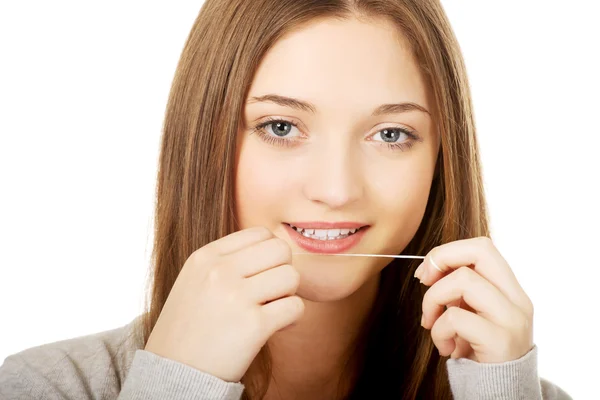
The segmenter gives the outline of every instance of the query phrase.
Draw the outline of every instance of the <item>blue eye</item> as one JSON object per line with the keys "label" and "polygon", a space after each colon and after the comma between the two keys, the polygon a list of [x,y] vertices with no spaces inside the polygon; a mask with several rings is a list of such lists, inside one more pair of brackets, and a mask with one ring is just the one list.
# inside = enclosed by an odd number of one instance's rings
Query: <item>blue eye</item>
{"label": "blue eye", "polygon": [[415,132],[405,128],[395,127],[391,128],[385,128],[372,135],[369,140],[379,142],[383,145],[385,145],[392,150],[400,150],[402,151],[410,149],[417,141],[423,141]]}
{"label": "blue eye", "polygon": [[288,135],[292,128],[292,124],[288,122],[284,121],[276,121],[274,122],[270,122],[266,127],[270,126],[273,133],[278,136],[283,137]]}
{"label": "blue eye", "polygon": [[401,128],[385,128],[377,133],[374,137],[378,136],[385,142],[390,143],[394,143],[398,142],[401,135],[409,136],[410,132],[407,131]]}
{"label": "blue eye", "polygon": [[276,138],[281,138],[285,137],[288,138],[302,136],[299,132],[296,134],[290,134],[294,128],[297,128],[297,125],[289,121],[281,119],[269,119],[253,128],[253,131],[257,133],[267,134]]}
{"label": "blue eye", "polygon": [[270,118],[266,121],[261,123],[253,128],[252,127],[252,132],[257,134],[265,141],[270,144],[289,147],[299,144],[298,142],[302,139],[302,135],[299,131],[297,134],[290,134],[295,127],[297,131],[297,126],[295,123],[281,119]]}

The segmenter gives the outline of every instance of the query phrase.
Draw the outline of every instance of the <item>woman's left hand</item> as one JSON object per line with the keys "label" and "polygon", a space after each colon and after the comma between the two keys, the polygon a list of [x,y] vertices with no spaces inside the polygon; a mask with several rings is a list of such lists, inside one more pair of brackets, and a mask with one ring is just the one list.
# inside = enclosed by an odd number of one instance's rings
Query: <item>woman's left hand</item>
{"label": "woman's left hand", "polygon": [[432,338],[441,355],[453,358],[465,358],[484,363],[497,363],[518,359],[530,351],[533,346],[533,304],[519,284],[512,270],[488,237],[479,237],[471,239],[459,240],[433,248],[426,256],[424,261],[414,274],[423,284],[431,286],[425,293],[422,305],[423,309],[422,327],[430,329]]}

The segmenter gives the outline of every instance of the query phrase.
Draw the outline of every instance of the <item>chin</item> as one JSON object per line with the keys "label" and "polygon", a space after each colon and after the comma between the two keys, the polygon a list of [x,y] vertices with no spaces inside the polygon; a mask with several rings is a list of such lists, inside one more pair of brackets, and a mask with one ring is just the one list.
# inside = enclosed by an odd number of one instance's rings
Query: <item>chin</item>
{"label": "chin", "polygon": [[296,294],[306,300],[317,302],[330,302],[339,301],[347,298],[358,292],[367,283],[371,283],[379,278],[380,268],[374,271],[372,267],[361,265],[358,263],[355,265],[325,265],[313,264],[309,267],[300,267],[300,284]]}

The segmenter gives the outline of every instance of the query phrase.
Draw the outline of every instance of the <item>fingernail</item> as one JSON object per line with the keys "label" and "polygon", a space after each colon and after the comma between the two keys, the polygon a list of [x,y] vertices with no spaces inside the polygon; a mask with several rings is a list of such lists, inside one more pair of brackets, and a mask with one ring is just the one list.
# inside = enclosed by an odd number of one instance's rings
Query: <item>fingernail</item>
{"label": "fingernail", "polygon": [[421,280],[421,276],[423,271],[423,263],[424,265],[423,261],[416,270],[414,276],[414,277],[419,279],[420,280]]}
{"label": "fingernail", "polygon": [[424,314],[423,313],[421,320],[421,326],[424,326],[425,318]]}
{"label": "fingernail", "polygon": [[443,273],[443,272],[438,266],[433,259],[431,255],[429,256],[430,262],[433,266],[435,268],[439,271]]}

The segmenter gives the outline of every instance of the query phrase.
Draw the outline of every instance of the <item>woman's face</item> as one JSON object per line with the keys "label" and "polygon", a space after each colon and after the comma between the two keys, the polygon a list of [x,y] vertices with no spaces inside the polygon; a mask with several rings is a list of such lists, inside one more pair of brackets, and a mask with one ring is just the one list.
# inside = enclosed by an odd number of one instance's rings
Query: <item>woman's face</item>
{"label": "woman's face", "polygon": [[[439,144],[433,118],[433,102],[406,42],[392,23],[382,20],[363,22],[353,19],[343,21],[328,19],[311,23],[281,39],[264,57],[254,78],[244,110],[245,127],[240,127],[236,177],[236,211],[240,229],[263,225],[290,244],[293,252],[309,252],[313,255],[293,255],[293,265],[300,271],[301,281],[297,294],[310,300],[329,301],[345,298],[381,271],[392,259],[386,258],[323,256],[318,253],[350,253],[399,254],[416,233],[424,214],[433,176]],[[289,225],[304,229],[301,233]]]}

